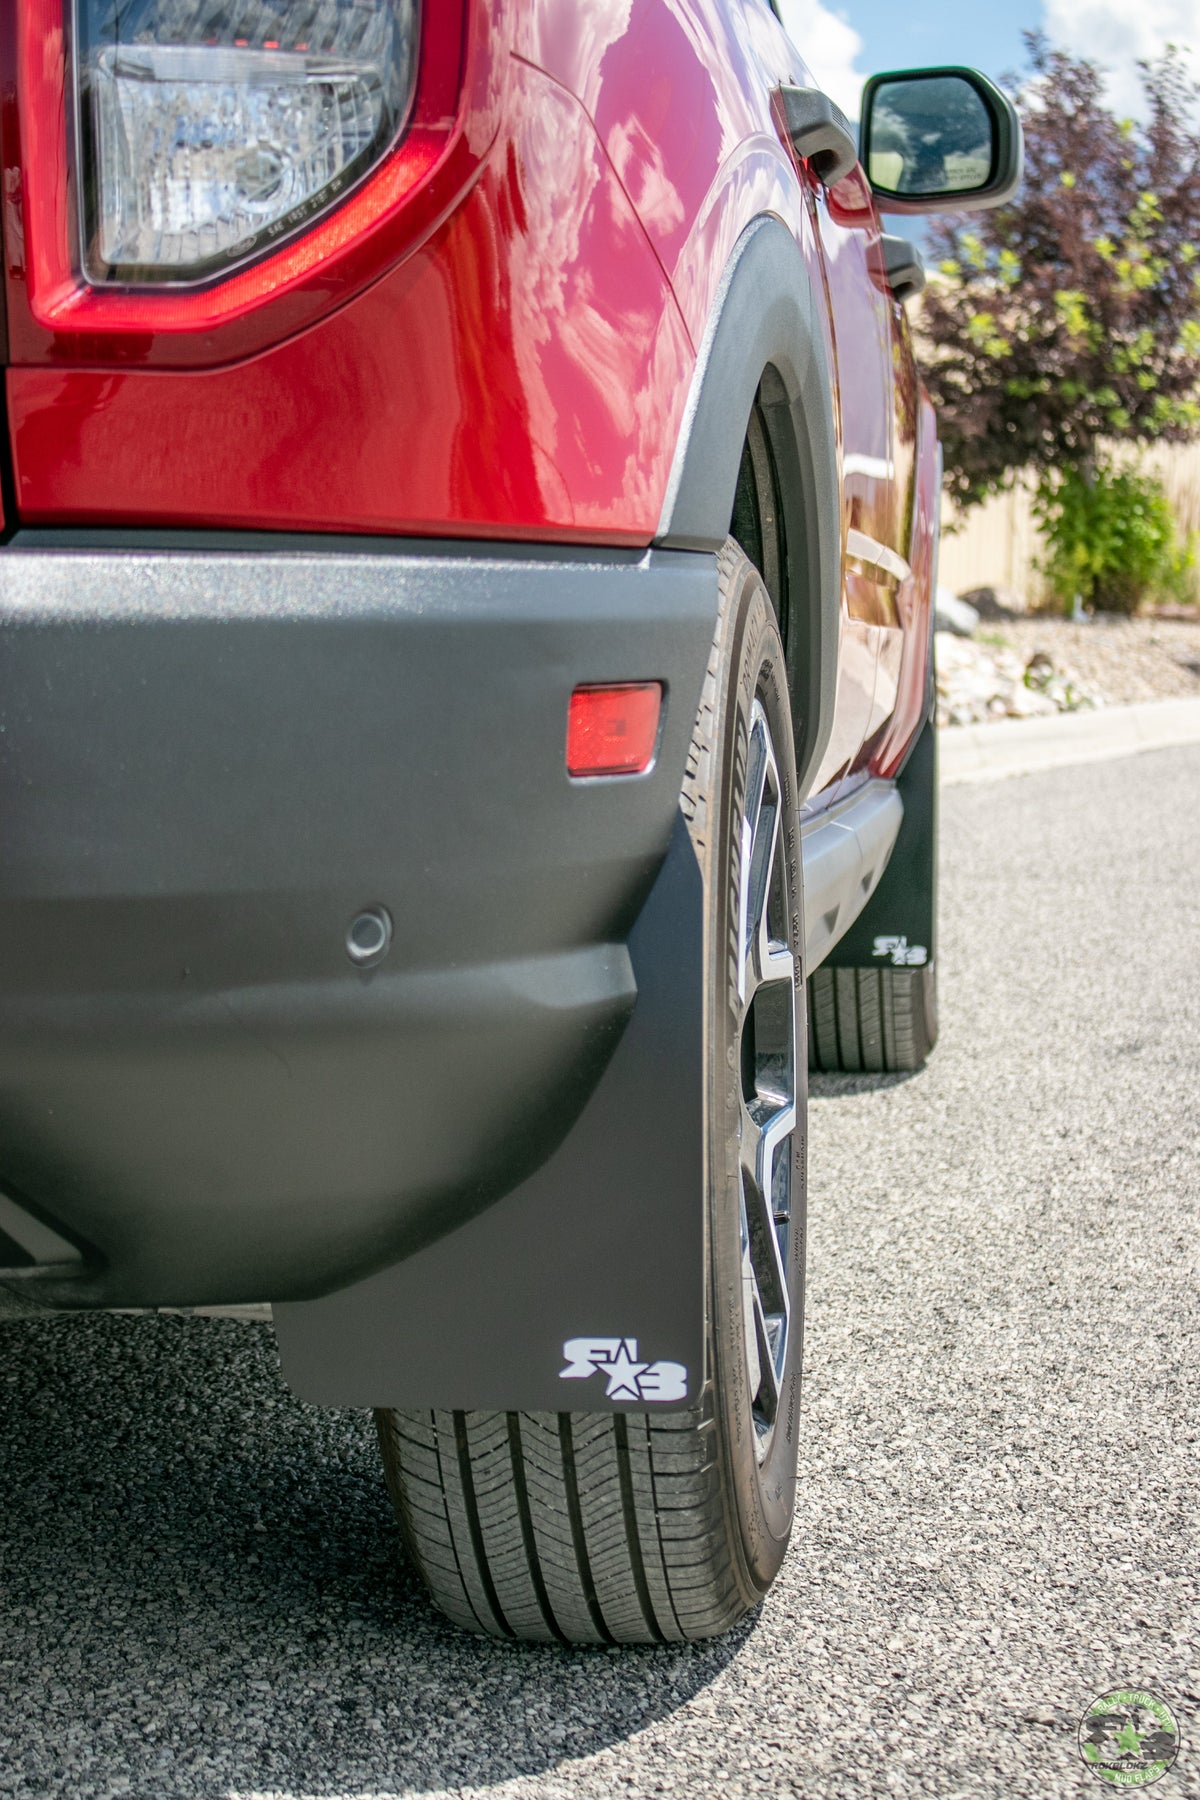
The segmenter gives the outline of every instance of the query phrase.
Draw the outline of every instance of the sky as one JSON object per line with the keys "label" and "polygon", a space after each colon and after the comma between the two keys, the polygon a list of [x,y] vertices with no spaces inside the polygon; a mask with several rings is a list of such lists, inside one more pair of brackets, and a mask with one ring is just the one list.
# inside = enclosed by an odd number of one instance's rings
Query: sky
{"label": "sky", "polygon": [[[1108,100],[1121,114],[1139,111],[1136,59],[1160,54],[1169,41],[1200,52],[1200,0],[993,0],[779,0],[780,10],[797,45],[819,82],[854,117],[863,78],[874,71],[943,63],[966,63],[997,78],[1023,65],[1022,30],[1043,28],[1055,44],[1092,58],[1110,71]],[[1200,76],[1199,54],[1193,65]]]}

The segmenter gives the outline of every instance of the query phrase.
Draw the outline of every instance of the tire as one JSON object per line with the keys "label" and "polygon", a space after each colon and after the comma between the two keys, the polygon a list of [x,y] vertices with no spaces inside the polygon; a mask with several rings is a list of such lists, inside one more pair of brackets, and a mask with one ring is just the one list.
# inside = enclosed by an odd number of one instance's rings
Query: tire
{"label": "tire", "polygon": [[809,973],[807,993],[809,1068],[827,1072],[911,1072],[921,1068],[937,1043],[938,778],[936,725],[931,711],[897,779],[905,810],[900,833],[882,878],[862,911],[825,965]]}
{"label": "tire", "polygon": [[720,609],[681,800],[704,881],[705,928],[707,1376],[698,1404],[684,1411],[601,1413],[377,1412],[387,1478],[408,1550],[438,1606],[461,1626],[501,1637],[616,1644],[704,1639],[725,1632],[762,1600],[783,1561],[794,1511],[803,1308],[807,1059],[803,994],[799,836],[793,741],[782,645],[767,591],[753,566],[731,540],[719,556]]}
{"label": "tire", "polygon": [[916,968],[872,967],[817,969],[808,981],[809,1060],[811,1069],[829,1072],[909,1072],[922,1068],[937,1040],[936,964]]}

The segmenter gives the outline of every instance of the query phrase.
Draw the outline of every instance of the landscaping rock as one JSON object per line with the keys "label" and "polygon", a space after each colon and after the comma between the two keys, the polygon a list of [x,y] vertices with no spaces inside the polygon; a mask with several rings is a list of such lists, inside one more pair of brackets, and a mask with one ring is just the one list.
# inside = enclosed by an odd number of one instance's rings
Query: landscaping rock
{"label": "landscaping rock", "polygon": [[963,593],[959,598],[974,608],[983,621],[993,621],[1019,617],[1027,614],[1029,608],[1025,597],[1009,590],[995,587],[983,586]]}
{"label": "landscaping rock", "polygon": [[972,638],[980,623],[980,614],[974,607],[964,600],[957,597],[948,589],[940,586],[936,589],[935,602],[935,624],[937,630],[949,632],[961,637]]}
{"label": "landscaping rock", "polygon": [[1026,658],[1004,642],[987,644],[938,629],[935,639],[939,725],[970,725],[998,718],[1026,718],[1087,709],[1104,703],[1100,695],[1077,680],[1041,649]]}

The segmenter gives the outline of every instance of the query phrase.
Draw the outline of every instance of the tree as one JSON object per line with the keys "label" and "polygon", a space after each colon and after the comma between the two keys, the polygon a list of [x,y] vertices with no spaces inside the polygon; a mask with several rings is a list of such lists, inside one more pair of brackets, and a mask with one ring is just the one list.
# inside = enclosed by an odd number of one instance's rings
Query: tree
{"label": "tree", "polygon": [[1140,66],[1147,107],[1145,121],[1118,120],[1103,104],[1101,70],[1050,46],[1044,34],[1028,33],[1031,74],[1018,97],[1026,138],[1025,182],[1014,201],[992,212],[939,219],[929,237],[941,277],[927,288],[920,327],[927,346],[925,377],[939,411],[949,490],[960,503],[973,504],[1010,482],[1017,470],[1033,470],[1047,502],[1064,476],[1091,488],[1103,466],[1102,445],[1114,441],[1186,440],[1200,434],[1200,97],[1177,52]]}

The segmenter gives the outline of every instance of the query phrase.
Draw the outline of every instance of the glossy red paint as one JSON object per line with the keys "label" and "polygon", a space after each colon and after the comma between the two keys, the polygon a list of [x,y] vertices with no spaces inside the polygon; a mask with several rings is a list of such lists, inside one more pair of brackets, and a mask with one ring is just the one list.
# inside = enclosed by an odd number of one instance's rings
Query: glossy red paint
{"label": "glossy red paint", "polygon": [[792,230],[823,308],[842,470],[844,563],[838,696],[833,738],[816,784],[826,798],[897,763],[920,717],[936,523],[935,441],[917,390],[904,317],[886,289],[877,210],[860,173],[827,192],[795,157],[782,130],[778,87],[812,77],[765,0],[460,0],[468,23],[461,76],[448,86],[458,6],[427,0],[418,118],[396,155],[325,226],[250,270],[192,296],[121,296],[80,291],[69,265],[59,34],[63,0],[23,0],[21,131],[11,86],[0,90],[11,355],[6,394],[20,518],[28,524],[124,524],[648,544],[655,534],[696,357],[731,250],[749,222],[771,213]]}
{"label": "glossy red paint", "polygon": [[312,330],[235,367],[198,373],[12,368],[8,375],[9,412],[22,518],[31,523],[95,522],[645,543],[655,530],[694,355],[661,268],[577,101],[527,64],[512,64],[502,128],[469,195],[432,239],[389,275]]}
{"label": "glossy red paint", "polygon": [[894,776],[925,716],[941,504],[941,460],[933,405],[923,388],[916,389],[915,471],[913,517],[909,558],[912,574],[901,590],[900,608],[904,634],[895,633],[894,711],[871,745],[870,771],[884,777]]}

